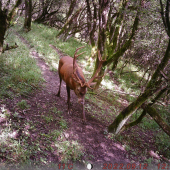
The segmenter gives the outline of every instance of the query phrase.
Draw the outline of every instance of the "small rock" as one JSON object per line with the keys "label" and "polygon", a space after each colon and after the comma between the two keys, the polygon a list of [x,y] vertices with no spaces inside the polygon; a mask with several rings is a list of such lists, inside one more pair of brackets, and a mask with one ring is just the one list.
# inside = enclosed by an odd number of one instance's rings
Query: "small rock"
{"label": "small rock", "polygon": [[64,133],[65,137],[65,138],[69,138],[69,134],[68,133]]}
{"label": "small rock", "polygon": [[101,142],[103,143],[100,143],[100,146],[104,149],[106,149],[106,147],[105,143]]}
{"label": "small rock", "polygon": [[107,163],[108,162],[110,161],[110,158],[106,157],[104,157],[104,159]]}
{"label": "small rock", "polygon": [[87,139],[90,143],[91,142],[95,139],[89,138],[87,136],[86,141]]}
{"label": "small rock", "polygon": [[86,128],[92,130],[93,130],[93,127],[88,125],[87,124]]}
{"label": "small rock", "polygon": [[115,157],[113,153],[109,152],[108,154],[107,152],[107,156],[111,157]]}

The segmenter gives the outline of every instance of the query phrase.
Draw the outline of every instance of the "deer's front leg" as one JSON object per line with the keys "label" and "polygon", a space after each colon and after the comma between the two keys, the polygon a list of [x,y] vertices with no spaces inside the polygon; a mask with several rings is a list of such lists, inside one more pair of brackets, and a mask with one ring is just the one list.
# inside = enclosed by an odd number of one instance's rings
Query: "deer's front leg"
{"label": "deer's front leg", "polygon": [[61,86],[62,79],[59,73],[60,82],[59,89],[57,95],[59,98],[60,96],[60,94]]}
{"label": "deer's front leg", "polygon": [[83,118],[83,122],[86,123],[86,120],[84,107],[85,102],[83,100],[82,106],[82,110]]}
{"label": "deer's front leg", "polygon": [[66,84],[67,93],[67,97],[68,109],[68,114],[70,114],[70,89]]}

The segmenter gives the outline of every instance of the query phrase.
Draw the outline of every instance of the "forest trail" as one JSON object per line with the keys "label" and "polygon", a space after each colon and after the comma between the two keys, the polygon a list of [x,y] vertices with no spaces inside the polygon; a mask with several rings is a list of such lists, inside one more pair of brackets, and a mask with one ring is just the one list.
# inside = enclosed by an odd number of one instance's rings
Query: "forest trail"
{"label": "forest trail", "polygon": [[[57,114],[51,111],[54,107],[58,109],[57,110],[62,112],[61,114],[64,118],[68,124],[68,128],[64,132],[64,140],[71,141],[78,141],[84,148],[83,150],[84,154],[82,157],[82,162],[91,162],[93,165],[93,169],[98,170],[105,168],[108,169],[107,164],[108,166],[110,162],[113,166],[113,167],[117,165],[118,170],[122,165],[124,169],[129,164],[134,163],[139,166],[138,158],[130,153],[126,151],[122,145],[109,138],[107,133],[105,133],[106,125],[102,123],[98,120],[91,117],[89,112],[86,111],[87,124],[83,124],[81,119],[82,115],[82,111],[80,106],[77,101],[77,98],[73,91],[71,91],[71,103],[72,115],[68,115],[67,110],[67,105],[66,101],[67,97],[66,91],[66,87],[64,82],[62,82],[61,92],[61,96],[60,98],[56,96],[59,84],[59,77],[57,72],[50,71],[49,67],[39,55],[37,51],[33,48],[30,45],[19,33],[15,33],[18,37],[30,50],[30,56],[36,59],[37,65],[41,68],[42,75],[45,81],[42,89],[31,95],[26,99],[30,107],[24,114],[26,121],[31,121],[35,123],[36,130],[30,130],[31,141],[35,141],[41,132],[48,134],[49,131],[57,130],[58,125],[57,124]],[[46,154],[46,158],[49,162],[58,163],[60,162],[60,157],[54,152]],[[50,114],[56,117],[56,120],[45,124],[41,118],[42,115],[46,115],[49,116]],[[56,49],[55,50],[61,57],[64,55],[60,50]],[[46,152],[45,147],[47,144],[42,140],[42,144],[44,146],[44,152]],[[15,103],[11,102],[9,107],[13,108]],[[35,159],[34,155],[31,159]],[[81,165],[78,161],[79,167]],[[76,164],[74,167],[78,165]],[[88,103],[88,101],[85,102]]]}

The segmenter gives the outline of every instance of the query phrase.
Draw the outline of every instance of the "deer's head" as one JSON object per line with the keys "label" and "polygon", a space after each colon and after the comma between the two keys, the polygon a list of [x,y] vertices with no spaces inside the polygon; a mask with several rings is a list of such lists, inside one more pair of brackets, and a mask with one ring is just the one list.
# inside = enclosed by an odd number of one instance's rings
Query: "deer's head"
{"label": "deer's head", "polygon": [[92,83],[95,78],[97,78],[98,73],[99,73],[103,63],[106,60],[102,60],[101,56],[99,51],[98,50],[98,55],[99,63],[98,67],[95,73],[92,78],[88,81],[86,82],[85,78],[84,77],[83,73],[80,68],[79,68],[77,63],[76,61],[77,57],[84,53],[84,52],[81,53],[77,55],[77,52],[82,48],[84,48],[84,45],[83,47],[77,48],[74,55],[73,64],[73,72],[72,77],[76,84],[76,88],[74,89],[75,93],[78,97],[78,102],[82,104],[84,104],[84,97],[87,91],[87,88],[93,89],[90,87],[95,84],[93,83]]}

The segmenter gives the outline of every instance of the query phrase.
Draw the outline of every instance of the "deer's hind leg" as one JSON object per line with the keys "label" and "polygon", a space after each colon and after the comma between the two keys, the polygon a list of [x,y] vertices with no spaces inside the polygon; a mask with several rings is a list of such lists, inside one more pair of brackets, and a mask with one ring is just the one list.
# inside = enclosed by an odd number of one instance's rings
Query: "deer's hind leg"
{"label": "deer's hind leg", "polygon": [[62,79],[60,75],[60,72],[59,74],[60,82],[59,86],[59,90],[58,91],[57,96],[60,97],[60,93],[61,87]]}

